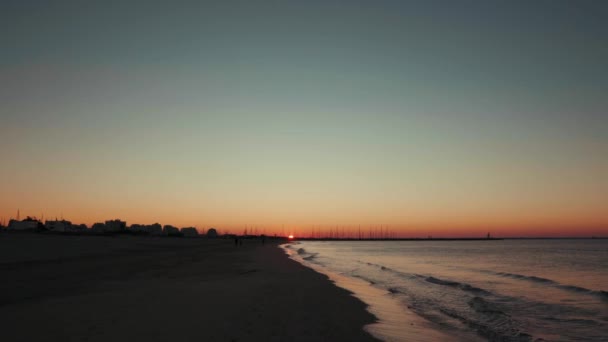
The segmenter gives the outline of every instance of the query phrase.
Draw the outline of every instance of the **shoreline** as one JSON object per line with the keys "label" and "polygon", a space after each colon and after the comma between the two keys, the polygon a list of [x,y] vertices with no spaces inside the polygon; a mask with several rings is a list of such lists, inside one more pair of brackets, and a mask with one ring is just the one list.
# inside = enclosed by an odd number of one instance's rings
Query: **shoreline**
{"label": "shoreline", "polygon": [[3,323],[2,339],[9,341],[105,341],[109,340],[188,341],[196,339],[225,341],[278,340],[306,341],[323,340],[376,341],[363,327],[376,321],[375,317],[366,310],[366,305],[349,292],[337,286],[328,277],[291,260],[275,242],[263,244],[254,240],[246,241],[238,248],[231,240],[179,239],[124,237],[47,236],[35,234],[21,234],[0,236],[0,270],[4,280],[0,285],[0,319]]}
{"label": "shoreline", "polygon": [[[351,292],[353,296],[357,298],[367,305],[367,311],[376,317],[377,321],[364,326],[364,330],[380,340],[387,341],[411,341],[415,342],[434,341],[465,341],[465,339],[451,335],[433,326],[426,320],[395,300],[391,292],[376,287],[368,281],[332,272],[320,265],[311,262],[300,256],[297,250],[297,243],[287,243],[280,246],[289,257],[300,264],[328,277],[335,285]],[[476,341],[483,339],[472,339]]]}

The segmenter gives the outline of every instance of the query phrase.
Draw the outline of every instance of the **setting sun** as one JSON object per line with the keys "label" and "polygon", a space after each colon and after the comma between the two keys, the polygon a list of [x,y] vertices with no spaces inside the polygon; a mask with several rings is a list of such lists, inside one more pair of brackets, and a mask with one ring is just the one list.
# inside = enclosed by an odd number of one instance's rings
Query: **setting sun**
{"label": "setting sun", "polygon": [[293,235],[289,235],[288,237],[290,240],[295,238],[294,237]]}

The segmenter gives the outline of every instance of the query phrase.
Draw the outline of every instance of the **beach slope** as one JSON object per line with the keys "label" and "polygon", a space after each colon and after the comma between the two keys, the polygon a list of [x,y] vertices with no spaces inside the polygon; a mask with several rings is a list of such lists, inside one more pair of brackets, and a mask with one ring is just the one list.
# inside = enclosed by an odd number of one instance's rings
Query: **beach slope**
{"label": "beach slope", "polygon": [[0,320],[2,324],[0,335],[3,341],[192,341],[196,340],[211,341],[370,341],[375,340],[361,328],[375,320],[365,309],[365,305],[348,292],[333,285],[327,278],[289,259],[275,244],[249,240],[237,248],[231,240],[137,237],[47,236],[35,234],[1,234],[0,239]]}

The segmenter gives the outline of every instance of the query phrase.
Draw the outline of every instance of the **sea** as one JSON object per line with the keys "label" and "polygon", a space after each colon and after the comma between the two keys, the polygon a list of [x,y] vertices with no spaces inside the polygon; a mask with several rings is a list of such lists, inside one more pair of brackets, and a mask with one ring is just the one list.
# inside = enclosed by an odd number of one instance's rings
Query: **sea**
{"label": "sea", "polygon": [[350,291],[368,305],[370,310],[380,321],[365,328],[372,334],[385,341],[601,341],[608,341],[608,239],[506,239],[502,240],[451,241],[297,241],[282,246],[291,258],[326,275],[338,285]]}

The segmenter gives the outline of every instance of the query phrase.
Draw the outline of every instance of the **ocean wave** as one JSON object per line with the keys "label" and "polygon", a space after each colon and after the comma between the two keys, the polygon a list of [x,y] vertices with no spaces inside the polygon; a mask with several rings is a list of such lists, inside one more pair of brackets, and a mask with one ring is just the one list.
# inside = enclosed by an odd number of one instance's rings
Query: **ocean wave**
{"label": "ocean wave", "polygon": [[468,284],[461,284],[461,289],[468,292],[483,294],[488,295],[492,294],[492,293],[486,290],[476,287],[472,286]]}
{"label": "ocean wave", "polygon": [[[371,286],[385,291],[387,297],[429,321],[431,325],[454,333],[454,337],[460,333],[471,337],[476,334],[488,341],[543,341],[541,336],[561,336],[565,339],[593,341],[604,340],[608,320],[599,301],[594,298],[587,298],[587,294],[598,296],[604,300],[608,300],[608,289],[590,285],[576,286],[579,282],[563,280],[560,284],[561,277],[550,269],[534,268],[509,263],[483,266],[475,263],[444,263],[443,253],[439,262],[426,263],[427,259],[400,259],[400,252],[392,251],[385,253],[380,249],[371,253],[365,248],[358,249],[346,244],[324,245],[319,256],[314,255],[319,244],[305,242],[298,246],[293,246],[292,255],[296,254],[299,261],[312,259],[307,263],[322,265],[335,272],[367,281]],[[580,294],[566,296],[567,300],[557,301],[551,296],[558,291],[569,291]],[[411,258],[409,250],[405,255]]]}
{"label": "ocean wave", "polygon": [[312,253],[303,248],[299,248],[296,252],[302,259],[308,261],[312,261],[317,257],[319,253]]}
{"label": "ocean wave", "polygon": [[[485,338],[492,341],[534,341],[534,336],[528,333],[516,317],[511,315],[512,306],[532,308],[530,315],[534,316],[541,312],[555,312],[554,318],[564,315],[575,315],[580,312],[570,307],[539,302],[532,302],[519,298],[505,296],[467,283],[448,278],[414,273],[404,273],[379,264],[363,261],[360,264],[375,268],[379,272],[386,272],[405,280],[417,280],[409,286],[404,286],[399,283],[393,283],[381,284],[388,292],[395,296],[408,298],[408,307],[413,304],[413,310],[423,317],[437,324],[455,327],[459,325],[446,321],[442,316],[458,321]],[[563,285],[549,279],[536,276],[528,276],[502,272],[501,276],[524,280],[547,286],[559,286]],[[415,288],[416,284],[426,284],[433,287],[442,292],[443,300],[438,301],[428,297],[428,291],[421,296]],[[597,322],[564,318],[561,324],[577,326],[582,325],[597,327]],[[588,293],[587,289],[576,287],[571,287],[567,290]],[[439,316],[432,314],[436,312]]]}
{"label": "ocean wave", "polygon": [[282,247],[290,249],[293,249],[294,246],[301,244],[301,242],[297,241],[292,241],[290,242],[289,242],[285,244],[281,245]]}
{"label": "ocean wave", "polygon": [[464,323],[473,328],[481,335],[493,341],[533,341],[533,336],[519,329],[517,322],[512,319],[507,313],[503,311],[499,305],[481,297],[475,296],[468,301],[468,305],[476,312],[480,315],[478,319],[470,321],[466,320]]}
{"label": "ocean wave", "polygon": [[387,289],[390,293],[394,294],[399,293],[400,293],[402,292],[397,289],[393,287],[391,287]]}
{"label": "ocean wave", "polygon": [[534,276],[530,276],[518,274],[503,272],[494,272],[490,271],[490,273],[491,273],[501,276],[530,281],[533,282],[547,284],[558,284],[558,283],[550,279]]}
{"label": "ocean wave", "polygon": [[451,286],[456,286],[460,285],[460,283],[452,281],[450,281],[442,280],[431,276],[424,279],[428,282],[440,285]]}
{"label": "ocean wave", "polygon": [[[503,341],[526,342],[535,340],[533,335],[527,332],[517,316],[512,316],[509,311],[509,305],[505,305],[498,296],[498,302],[494,301],[495,296],[488,297],[476,295],[452,293],[451,295],[446,294],[438,298],[430,298],[426,296],[414,298],[409,303],[413,303],[410,308],[423,317],[436,324],[456,329],[461,325],[490,341]],[[453,286],[453,282],[431,277],[426,277],[421,279],[425,281],[430,278],[432,284],[457,288],[463,284]],[[458,321],[456,323],[449,320]]]}
{"label": "ocean wave", "polygon": [[369,266],[372,266],[380,269],[380,270],[388,272],[404,278],[411,279],[416,277],[416,275],[408,273],[398,271],[391,268],[387,267],[386,266],[368,262],[364,262],[358,261]]}
{"label": "ocean wave", "polygon": [[378,282],[362,275],[358,274],[352,274],[353,277],[361,279],[370,283],[370,285],[376,285],[377,283]]}
{"label": "ocean wave", "polygon": [[532,282],[546,285],[572,292],[581,293],[590,295],[598,297],[604,300],[608,300],[608,291],[598,290],[598,291],[585,288],[573,285],[563,284],[553,280],[545,278],[505,272],[484,271],[484,272],[504,277]]}
{"label": "ocean wave", "polygon": [[420,278],[430,283],[457,288],[463,291],[469,292],[474,294],[491,295],[492,293],[486,290],[464,283],[449,280],[445,280],[430,276],[426,276],[418,274],[412,274],[401,272],[385,266],[373,263],[368,262],[364,262],[365,264],[379,268],[380,270],[389,272],[394,274],[402,278],[410,279],[415,278]]}
{"label": "ocean wave", "polygon": [[506,313],[499,309],[495,304],[484,299],[476,296],[469,300],[468,305],[476,311],[484,314],[497,315],[506,315]]}
{"label": "ocean wave", "polygon": [[543,318],[546,320],[561,323],[568,323],[583,324],[589,326],[600,326],[603,324],[595,320],[590,319],[574,318],[561,318],[553,316],[549,316]]}
{"label": "ocean wave", "polygon": [[469,284],[457,282],[456,281],[444,280],[430,276],[425,278],[424,278],[427,282],[439,285],[454,287],[464,291],[479,294],[489,295],[492,293],[488,291],[474,286]]}
{"label": "ocean wave", "polygon": [[471,316],[449,308],[444,307],[438,309],[441,313],[447,316],[458,320],[475,331],[480,335],[491,341],[504,341],[525,342],[532,341],[533,337],[519,328],[517,322],[513,320],[510,316],[498,308],[496,304],[487,301],[480,297],[474,297],[467,302],[471,308],[477,315]]}
{"label": "ocean wave", "polygon": [[311,261],[312,260],[316,258],[318,254],[319,253],[313,253],[308,256],[304,257],[303,256],[303,260]]}
{"label": "ocean wave", "polygon": [[591,295],[599,298],[603,300],[608,301],[608,292],[600,290],[598,291],[593,290],[577,286],[559,284],[559,283],[554,286],[556,287],[565,290],[573,292],[581,293]]}
{"label": "ocean wave", "polygon": [[383,265],[367,262],[365,262],[365,264],[379,268],[384,271],[394,271],[394,270],[390,268]]}

